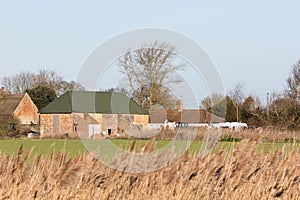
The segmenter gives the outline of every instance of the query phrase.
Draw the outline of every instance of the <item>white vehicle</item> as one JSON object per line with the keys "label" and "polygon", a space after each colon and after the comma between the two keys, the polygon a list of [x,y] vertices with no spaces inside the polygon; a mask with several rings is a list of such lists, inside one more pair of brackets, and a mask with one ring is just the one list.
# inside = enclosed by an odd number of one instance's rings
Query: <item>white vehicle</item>
{"label": "white vehicle", "polygon": [[232,130],[239,131],[244,129],[248,127],[246,123],[236,122],[226,122],[222,123],[212,123],[210,126],[210,127],[215,128],[220,128],[227,129],[225,128]]}
{"label": "white vehicle", "polygon": [[224,122],[226,123],[221,123],[221,126],[219,127],[224,128],[228,128],[232,130],[236,130],[236,131],[245,129],[246,127],[247,129],[247,125],[246,123],[236,122]]}

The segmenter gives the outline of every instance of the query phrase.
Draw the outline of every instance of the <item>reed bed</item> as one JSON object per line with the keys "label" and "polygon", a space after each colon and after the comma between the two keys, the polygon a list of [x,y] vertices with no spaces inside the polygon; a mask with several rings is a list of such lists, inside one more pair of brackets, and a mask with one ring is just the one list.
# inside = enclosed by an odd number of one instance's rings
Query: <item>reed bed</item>
{"label": "reed bed", "polygon": [[[282,130],[277,129],[273,128],[259,128],[257,129],[248,129],[240,130],[236,131],[228,129],[213,130],[212,131],[216,131],[220,133],[220,139],[235,138],[240,140],[247,139],[264,142],[300,142],[300,131]],[[211,131],[211,129],[202,128],[193,128],[187,127],[189,128],[183,128],[171,130],[169,129],[163,129],[159,130],[155,137],[155,138],[159,139],[168,140],[175,138],[178,133],[182,133],[184,136],[188,135],[192,132],[196,134],[193,134],[194,140],[204,140]]]}
{"label": "reed bed", "polygon": [[[235,145],[234,149],[230,154],[222,150],[216,153],[210,153],[200,156],[193,156],[187,152],[177,160],[161,170],[140,174],[127,173],[113,169],[103,164],[89,154],[81,155],[69,159],[67,154],[63,152],[57,153],[53,152],[50,156],[36,155],[35,162],[27,162],[33,149],[23,153],[22,145],[16,157],[5,155],[0,155],[0,193],[1,199],[123,199],[274,199],[278,198],[289,199],[300,199],[300,155],[297,150],[286,151],[284,146],[275,152],[266,152],[262,154],[257,149],[259,143],[257,141],[243,140]],[[152,141],[141,148],[140,152],[148,152],[154,149],[155,142]],[[134,150],[134,145],[129,148]]]}

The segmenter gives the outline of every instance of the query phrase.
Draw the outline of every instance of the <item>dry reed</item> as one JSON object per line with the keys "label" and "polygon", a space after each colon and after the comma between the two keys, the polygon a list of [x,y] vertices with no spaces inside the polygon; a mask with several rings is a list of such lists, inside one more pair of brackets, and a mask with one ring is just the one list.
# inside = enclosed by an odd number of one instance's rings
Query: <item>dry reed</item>
{"label": "dry reed", "polygon": [[[257,151],[258,142],[254,141],[244,140],[237,144],[231,154],[224,151],[216,153],[210,153],[203,156],[192,156],[187,152],[182,157],[163,169],[145,174],[132,174],[114,170],[95,159],[88,154],[69,159],[65,153],[61,152],[55,156],[54,152],[48,157],[38,155],[33,163],[27,161],[32,149],[25,155],[21,146],[17,158],[6,155],[0,155],[0,193],[1,199],[122,199],[272,199],[276,198],[291,199],[300,199],[300,154],[295,150],[286,152],[284,148],[278,150],[274,153],[261,153]],[[143,147],[145,151],[153,151],[153,141],[148,145]],[[130,149],[134,149],[133,145]]]}

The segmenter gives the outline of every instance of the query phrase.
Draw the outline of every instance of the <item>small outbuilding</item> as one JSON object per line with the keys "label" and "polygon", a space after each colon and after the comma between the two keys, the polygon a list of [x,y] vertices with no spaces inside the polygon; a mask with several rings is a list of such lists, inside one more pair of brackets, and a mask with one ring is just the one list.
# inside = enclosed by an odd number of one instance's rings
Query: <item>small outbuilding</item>
{"label": "small outbuilding", "polygon": [[5,95],[5,96],[0,104],[0,117],[5,118],[15,118],[19,120],[21,125],[25,125],[25,126],[34,124],[38,124],[39,118],[38,110],[36,106],[30,97],[27,93],[23,94],[17,94]]}
{"label": "small outbuilding", "polygon": [[130,131],[131,126],[147,126],[149,121],[149,116],[148,111],[144,109],[131,99],[122,93],[110,92],[77,91],[76,91],[68,91],[58,98],[40,110],[40,130],[41,136],[46,135],[52,136],[66,134],[70,136],[79,136],[82,138],[88,138],[100,134],[105,134],[109,135],[114,133],[116,134],[121,132]]}

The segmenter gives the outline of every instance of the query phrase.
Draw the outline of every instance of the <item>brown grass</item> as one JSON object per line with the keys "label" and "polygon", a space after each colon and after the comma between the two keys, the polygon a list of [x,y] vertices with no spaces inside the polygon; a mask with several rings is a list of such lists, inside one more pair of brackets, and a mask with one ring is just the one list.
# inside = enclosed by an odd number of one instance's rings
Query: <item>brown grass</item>
{"label": "brown grass", "polygon": [[[202,156],[192,156],[187,152],[179,159],[161,170],[144,174],[133,174],[117,171],[103,164],[87,154],[70,159],[62,151],[56,156],[52,155],[47,158],[41,155],[37,156],[35,162],[26,162],[32,150],[24,154],[22,146],[16,158],[6,155],[0,156],[0,195],[2,199],[102,199],[272,199],[276,198],[291,199],[300,199],[300,154],[295,150],[288,152],[283,148],[274,153],[266,153],[262,155],[257,150],[258,143],[254,141],[244,140],[236,145],[234,151],[229,154],[223,151]],[[153,141],[147,146],[142,147],[150,152],[153,148]]]}
{"label": "brown grass", "polygon": [[[239,131],[234,131],[227,129],[222,129],[224,130],[220,130],[220,139],[228,138],[232,138],[241,139],[239,140],[247,139],[256,141],[269,142],[300,142],[300,131],[279,130],[271,129],[247,129]],[[186,136],[187,135],[196,129],[195,140],[202,140],[208,137],[207,136],[207,135],[214,131],[209,129],[201,128],[181,128],[179,129],[171,130],[161,129],[155,137],[157,139],[167,139],[167,140],[175,138],[176,134],[179,132]]]}

